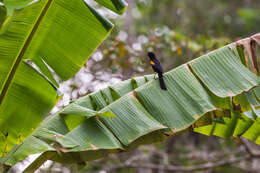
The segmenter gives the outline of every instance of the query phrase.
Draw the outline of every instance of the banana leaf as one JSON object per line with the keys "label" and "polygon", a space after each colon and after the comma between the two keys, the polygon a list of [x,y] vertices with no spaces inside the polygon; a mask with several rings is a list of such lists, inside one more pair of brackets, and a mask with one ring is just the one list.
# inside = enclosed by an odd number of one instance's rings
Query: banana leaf
{"label": "banana leaf", "polygon": [[[91,54],[108,35],[113,28],[113,24],[103,17],[83,0],[42,0],[36,1],[28,0],[24,1],[18,0],[5,0],[1,1],[0,12],[0,94],[0,157],[2,157],[16,145],[21,143],[40,123],[47,115],[60,97],[59,93],[57,90],[58,86],[57,82],[54,78],[54,74],[62,80],[66,80],[73,76],[84,64]],[[126,3],[121,0],[107,0],[108,7],[121,14],[126,8]]]}
{"label": "banana leaf", "polygon": [[[158,79],[153,79],[153,75],[134,78],[118,83],[96,92],[85,96],[72,103],[46,120],[21,144],[12,149],[5,157],[1,159],[1,164],[13,165],[19,161],[24,159],[31,154],[42,153],[32,164],[26,171],[33,171],[48,159],[62,163],[80,163],[106,156],[109,153],[119,152],[129,150],[143,144],[147,144],[161,141],[172,135],[175,135],[188,129],[207,135],[215,135],[223,138],[238,137],[244,137],[258,144],[260,140],[260,127],[258,114],[258,110],[252,103],[257,103],[257,95],[247,94],[260,85],[260,78],[243,64],[241,60],[236,42],[223,47],[180,66],[164,74],[167,91],[161,90]],[[259,35],[255,35],[249,38],[253,41],[259,39]]]}

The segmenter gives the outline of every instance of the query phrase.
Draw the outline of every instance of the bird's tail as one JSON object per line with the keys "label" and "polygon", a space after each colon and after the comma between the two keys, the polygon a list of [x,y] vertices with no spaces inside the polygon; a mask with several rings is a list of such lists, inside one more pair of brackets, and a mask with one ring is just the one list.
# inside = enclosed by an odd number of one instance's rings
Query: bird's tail
{"label": "bird's tail", "polygon": [[159,80],[160,86],[162,90],[167,90],[166,85],[163,78],[163,74],[160,74],[159,72],[158,77],[159,75]]}

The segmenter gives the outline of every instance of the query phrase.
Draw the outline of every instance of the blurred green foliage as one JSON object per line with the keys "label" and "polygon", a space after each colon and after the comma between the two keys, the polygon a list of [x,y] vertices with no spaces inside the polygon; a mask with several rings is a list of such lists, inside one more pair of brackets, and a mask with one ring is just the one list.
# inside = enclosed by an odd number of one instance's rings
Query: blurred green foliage
{"label": "blurred green foliage", "polygon": [[259,14],[260,2],[259,0],[241,0],[237,1],[227,0],[220,0],[216,1],[208,0],[161,0],[160,2],[157,0],[137,0],[137,6],[141,13],[142,20],[137,21],[141,26],[139,31],[146,32],[145,26],[150,25],[157,27],[163,25],[167,25],[171,28],[175,30],[181,31],[182,33],[191,37],[202,35],[206,35],[212,37],[220,37],[225,36],[231,38],[241,37],[245,37],[254,33],[259,32],[260,20]]}

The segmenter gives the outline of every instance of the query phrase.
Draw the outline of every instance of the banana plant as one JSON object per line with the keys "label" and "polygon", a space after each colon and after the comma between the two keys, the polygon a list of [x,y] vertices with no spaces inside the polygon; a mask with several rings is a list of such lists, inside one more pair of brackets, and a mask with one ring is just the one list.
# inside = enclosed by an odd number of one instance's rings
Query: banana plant
{"label": "banana plant", "polygon": [[251,37],[232,43],[180,66],[164,74],[164,78],[167,86],[167,91],[161,90],[158,80],[153,78],[153,74],[141,77],[137,77],[118,83],[96,92],[85,96],[70,104],[47,119],[21,144],[13,148],[6,156],[1,159],[1,163],[10,166],[24,159],[31,154],[42,153],[24,172],[33,172],[47,160],[51,160],[62,163],[75,163],[79,164],[105,156],[110,153],[126,151],[141,145],[158,142],[189,129],[202,134],[219,136],[223,138],[235,138],[244,137],[260,145],[259,99],[260,95],[258,69],[256,44],[260,45],[260,33]]}
{"label": "banana plant", "polygon": [[[27,136],[31,134],[34,130],[48,114],[59,98],[58,85],[55,76],[61,80],[66,80],[73,76],[84,64],[91,54],[108,35],[113,28],[113,24],[101,15],[85,1],[81,0],[0,0],[0,158],[2,157],[14,147],[22,142]],[[100,4],[117,13],[122,14],[128,6],[124,0],[95,0]]]}

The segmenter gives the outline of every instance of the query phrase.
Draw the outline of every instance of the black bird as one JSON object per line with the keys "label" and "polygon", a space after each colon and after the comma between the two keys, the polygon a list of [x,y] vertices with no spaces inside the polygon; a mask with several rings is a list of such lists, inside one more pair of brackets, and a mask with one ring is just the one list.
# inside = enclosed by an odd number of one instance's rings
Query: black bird
{"label": "black bird", "polygon": [[155,54],[152,52],[148,52],[148,56],[150,59],[150,63],[153,69],[156,73],[158,73],[159,80],[160,86],[162,90],[167,90],[163,77],[163,69],[161,65],[159,60],[157,59],[156,58]]}

